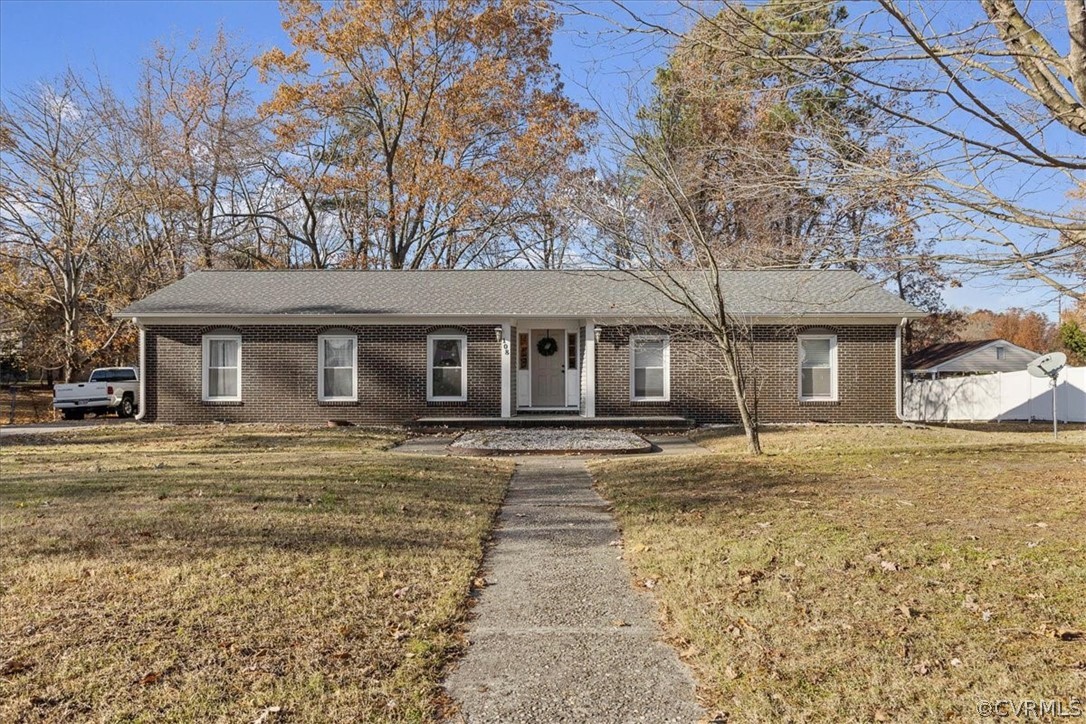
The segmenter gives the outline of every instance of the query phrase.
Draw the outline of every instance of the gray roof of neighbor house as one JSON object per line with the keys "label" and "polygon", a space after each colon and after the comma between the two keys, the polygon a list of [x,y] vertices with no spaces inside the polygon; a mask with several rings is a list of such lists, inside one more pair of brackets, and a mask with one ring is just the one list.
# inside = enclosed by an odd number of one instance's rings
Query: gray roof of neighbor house
{"label": "gray roof of neighbor house", "polygon": [[[437,316],[632,317],[685,316],[682,308],[658,290],[626,273],[613,271],[487,270],[371,271],[337,270],[294,270],[286,271],[198,271],[119,311],[117,317],[196,316],[316,316],[339,315]],[[833,270],[722,271],[720,284],[732,313],[753,316],[792,317],[843,316],[890,317],[917,317],[925,315],[878,285],[854,272]],[[682,288],[696,290],[708,298],[707,274],[696,271],[672,272]]]}
{"label": "gray roof of neighbor house", "polygon": [[[935,344],[908,355],[903,362],[903,369],[912,372],[955,372],[962,373],[985,372],[1007,372],[1024,370],[1028,363],[1040,354],[1002,339],[985,339]],[[1004,351],[1002,358],[996,352],[997,347],[1003,347]]]}

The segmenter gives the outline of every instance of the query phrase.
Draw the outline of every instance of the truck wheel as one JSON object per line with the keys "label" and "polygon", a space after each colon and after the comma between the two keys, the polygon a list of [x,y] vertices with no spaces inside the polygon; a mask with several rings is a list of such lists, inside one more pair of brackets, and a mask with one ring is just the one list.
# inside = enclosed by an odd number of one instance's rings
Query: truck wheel
{"label": "truck wheel", "polygon": [[122,398],[121,402],[117,409],[118,418],[129,418],[133,416],[134,412],[134,402],[132,396],[129,394],[125,394]]}
{"label": "truck wheel", "polygon": [[63,409],[63,416],[65,420],[82,420],[84,417],[84,412],[81,410],[67,409]]}

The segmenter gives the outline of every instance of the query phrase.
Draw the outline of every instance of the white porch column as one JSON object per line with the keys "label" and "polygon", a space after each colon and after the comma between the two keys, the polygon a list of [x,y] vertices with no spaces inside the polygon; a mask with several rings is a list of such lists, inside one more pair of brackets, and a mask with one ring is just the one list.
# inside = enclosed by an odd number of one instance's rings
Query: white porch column
{"label": "white porch column", "polygon": [[584,399],[584,416],[592,418],[596,417],[596,354],[595,323],[590,321],[585,324],[585,346],[584,365],[585,387],[583,391]]}
{"label": "white porch column", "polygon": [[506,323],[501,326],[502,331],[500,376],[501,392],[501,418],[508,418],[512,417],[512,386],[511,381],[513,372],[512,367],[513,361],[512,352],[511,325]]}

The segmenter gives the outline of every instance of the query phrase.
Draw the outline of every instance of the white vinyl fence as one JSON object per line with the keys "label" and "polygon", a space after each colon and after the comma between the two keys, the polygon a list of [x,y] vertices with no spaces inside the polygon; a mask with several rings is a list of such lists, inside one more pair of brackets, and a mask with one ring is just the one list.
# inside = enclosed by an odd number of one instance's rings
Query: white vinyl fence
{"label": "white vinyl fence", "polygon": [[[925,422],[970,421],[1052,420],[1052,387],[1048,378],[1036,378],[1023,371],[905,382],[903,394],[903,412],[906,419]],[[1056,390],[1057,400],[1057,416],[1060,422],[1086,422],[1086,367],[1065,367],[1059,374]]]}

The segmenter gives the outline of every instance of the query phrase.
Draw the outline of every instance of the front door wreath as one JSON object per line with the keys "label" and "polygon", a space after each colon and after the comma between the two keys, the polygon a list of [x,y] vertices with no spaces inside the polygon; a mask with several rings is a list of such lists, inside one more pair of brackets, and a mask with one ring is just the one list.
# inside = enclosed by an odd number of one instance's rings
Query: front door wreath
{"label": "front door wreath", "polygon": [[554,355],[558,349],[558,343],[554,338],[548,335],[539,340],[537,344],[537,350],[541,356],[546,357]]}

